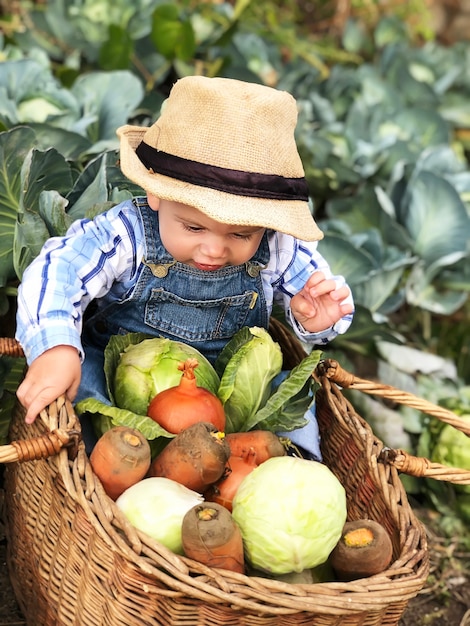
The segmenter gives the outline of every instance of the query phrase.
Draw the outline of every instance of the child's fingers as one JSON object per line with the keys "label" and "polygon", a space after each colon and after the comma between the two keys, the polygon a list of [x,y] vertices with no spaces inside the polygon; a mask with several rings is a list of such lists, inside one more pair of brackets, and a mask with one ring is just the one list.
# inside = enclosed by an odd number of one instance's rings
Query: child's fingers
{"label": "child's fingers", "polygon": [[340,302],[344,300],[350,296],[350,290],[348,286],[344,285],[332,291],[331,290],[331,295],[332,299],[338,302]]}
{"label": "child's fingers", "polygon": [[350,303],[345,303],[340,305],[341,317],[352,314],[354,311],[354,306]]}
{"label": "child's fingers", "polygon": [[307,288],[309,293],[312,298],[317,298],[327,294],[334,293],[337,289],[337,285],[334,279],[324,279],[313,285],[309,284]]}
{"label": "child's fingers", "polygon": [[28,424],[32,424],[41,411],[52,402],[54,398],[50,398],[48,394],[43,392],[39,392],[28,404],[27,411],[25,415],[25,422]]}
{"label": "child's fingers", "polygon": [[308,287],[314,287],[319,284],[323,281],[325,280],[325,276],[323,272],[321,271],[316,271],[311,274],[306,283],[307,288]]}

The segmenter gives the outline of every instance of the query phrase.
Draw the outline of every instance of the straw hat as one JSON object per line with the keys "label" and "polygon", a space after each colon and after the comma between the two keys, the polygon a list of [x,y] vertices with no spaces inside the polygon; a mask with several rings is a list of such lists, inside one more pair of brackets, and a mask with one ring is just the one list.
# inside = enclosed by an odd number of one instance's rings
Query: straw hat
{"label": "straw hat", "polygon": [[149,128],[127,125],[119,127],[121,169],[126,176],[149,193],[161,198],[193,206],[215,220],[227,224],[261,226],[289,234],[303,240],[314,241],[323,237],[311,214],[308,202],[308,190],[300,157],[295,143],[294,132],[297,121],[296,101],[290,94],[265,86],[231,79],[188,76],[176,82],[163,106],[159,119]]}

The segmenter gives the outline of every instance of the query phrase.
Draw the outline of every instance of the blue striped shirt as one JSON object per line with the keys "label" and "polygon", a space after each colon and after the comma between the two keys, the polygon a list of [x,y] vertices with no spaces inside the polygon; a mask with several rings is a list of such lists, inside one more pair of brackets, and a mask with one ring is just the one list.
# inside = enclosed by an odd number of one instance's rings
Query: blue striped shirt
{"label": "blue striped shirt", "polygon": [[[46,350],[58,345],[70,345],[76,347],[83,359],[83,351],[80,339],[84,312],[91,301],[98,299],[99,305],[104,306],[113,301],[120,301],[130,292],[135,284],[145,252],[143,227],[137,210],[131,201],[126,201],[91,220],[79,220],[73,223],[64,237],[53,237],[46,242],[41,251],[24,273],[18,293],[17,338],[24,350],[29,364]],[[318,251],[316,242],[303,242],[280,232],[269,232],[270,262],[261,272],[269,314],[275,302],[281,306],[297,337],[305,343],[321,346],[347,330],[352,320],[352,315],[345,316],[331,328],[319,333],[307,333],[294,319],[290,310],[290,298],[301,289],[312,272],[320,269],[329,278],[332,274],[328,264]],[[343,276],[333,276],[339,287],[345,283]]]}

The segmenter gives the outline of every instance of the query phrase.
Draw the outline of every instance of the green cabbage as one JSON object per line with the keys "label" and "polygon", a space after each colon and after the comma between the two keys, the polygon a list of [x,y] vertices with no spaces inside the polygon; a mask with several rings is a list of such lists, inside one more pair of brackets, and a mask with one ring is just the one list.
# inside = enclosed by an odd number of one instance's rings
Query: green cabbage
{"label": "green cabbage", "polygon": [[219,378],[210,362],[197,350],[189,345],[164,338],[151,338],[129,346],[122,352],[114,373],[114,399],[117,406],[141,415],[146,415],[149,403],[157,393],[171,387],[178,385],[182,374],[178,367],[178,363],[189,358],[196,358],[199,364],[195,371],[198,386],[206,388],[216,395],[219,384]]}
{"label": "green cabbage", "polygon": [[86,398],[75,405],[78,414],[88,413],[91,417],[96,434],[100,436],[111,427],[121,425],[137,429],[150,441],[154,441],[156,445],[152,445],[153,456],[160,447],[156,440],[175,436],[166,431],[147,415],[148,404],[159,391],[178,384],[181,378],[181,372],[177,366],[180,361],[184,361],[188,358],[196,358],[200,364],[195,371],[197,384],[216,394],[219,383],[219,377],[212,365],[200,352],[190,346],[164,338],[152,338],[142,332],[111,336],[104,353],[104,369],[111,405],[95,398]]}
{"label": "green cabbage", "polygon": [[[433,461],[449,466],[470,470],[470,439],[466,434],[449,424],[445,424],[438,436],[433,452]],[[465,492],[470,493],[470,485],[455,485]],[[470,420],[470,415],[460,415],[461,418]]]}
{"label": "green cabbage", "polygon": [[203,501],[203,496],[170,479],[162,477],[152,477],[144,479],[130,487],[116,500],[116,504],[124,514],[130,523],[177,554],[183,554],[181,531],[183,517],[189,509]]}
{"label": "green cabbage", "polygon": [[243,479],[234,497],[232,514],[242,533],[246,558],[254,568],[274,574],[283,574],[302,571],[324,563],[339,540],[346,518],[346,496],[344,488],[332,472],[323,463],[287,456],[269,459],[253,470]]}
{"label": "green cabbage", "polygon": [[[89,413],[98,437],[111,427],[121,425],[138,429],[150,442],[173,436],[146,415],[149,403],[158,392],[179,383],[181,374],[176,365],[189,357],[196,358],[200,364],[195,371],[197,383],[219,397],[224,405],[227,433],[251,430],[256,428],[279,432],[295,430],[306,425],[305,412],[312,401],[316,384],[311,375],[321,356],[321,351],[313,351],[280,382],[277,377],[282,367],[282,355],[280,347],[264,328],[243,327],[228,343],[217,359],[214,368],[200,352],[188,345],[163,338],[152,338],[142,332],[111,336],[104,354],[104,368],[110,404],[95,398],[86,398],[78,403],[75,408],[79,414]],[[158,445],[151,446],[155,454]]]}
{"label": "green cabbage", "polygon": [[271,384],[274,378],[281,372],[283,359],[280,346],[271,337],[265,329],[257,327],[246,327],[237,333],[220,354],[215,365],[216,369],[221,375],[218,395],[224,406],[227,433],[239,432],[246,429],[246,424],[258,410],[264,405],[271,394]]}

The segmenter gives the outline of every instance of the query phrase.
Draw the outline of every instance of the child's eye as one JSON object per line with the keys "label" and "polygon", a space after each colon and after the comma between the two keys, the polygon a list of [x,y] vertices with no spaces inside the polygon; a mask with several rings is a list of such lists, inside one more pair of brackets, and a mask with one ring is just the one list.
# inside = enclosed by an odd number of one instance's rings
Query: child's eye
{"label": "child's eye", "polygon": [[237,239],[243,240],[244,241],[248,241],[252,239],[253,235],[252,233],[245,233],[247,234],[239,233],[234,233],[233,236]]}
{"label": "child's eye", "polygon": [[204,231],[204,229],[203,227],[187,224],[183,224],[184,231],[185,230],[194,233],[198,233]]}

